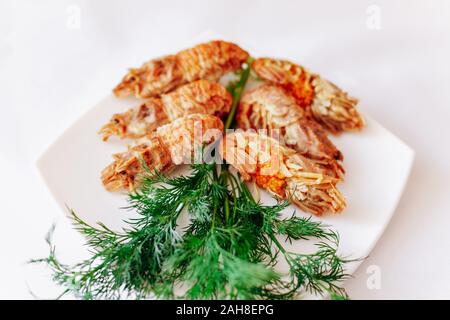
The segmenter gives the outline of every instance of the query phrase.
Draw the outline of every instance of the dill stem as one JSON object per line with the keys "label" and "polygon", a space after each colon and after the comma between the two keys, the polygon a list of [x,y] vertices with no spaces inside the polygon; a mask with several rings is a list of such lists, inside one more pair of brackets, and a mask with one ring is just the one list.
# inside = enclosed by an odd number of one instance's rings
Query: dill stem
{"label": "dill stem", "polygon": [[229,114],[225,123],[224,129],[226,130],[230,128],[234,121],[236,111],[243,91],[245,87],[245,85],[248,80],[250,73],[250,67],[253,61],[253,58],[249,57],[246,63],[247,65],[245,69],[243,71],[241,77],[236,85],[232,93],[233,97],[232,106]]}
{"label": "dill stem", "polygon": [[[250,56],[246,62],[247,66],[243,71],[239,80],[236,86],[232,92],[233,99],[231,109],[224,126],[225,131],[231,127],[234,121],[235,116],[236,112],[242,93],[249,78],[250,72],[250,67],[253,60]],[[225,223],[228,224],[230,212],[228,195],[226,194],[224,199]],[[224,179],[223,183],[226,188],[228,185],[228,165],[223,162],[221,175]],[[215,217],[217,209],[215,205],[213,213],[212,227],[214,227]],[[234,193],[234,209],[233,214],[235,211],[236,200],[236,196]],[[218,180],[217,173],[214,169],[214,179]],[[232,185],[233,193],[234,189]]]}
{"label": "dill stem", "polygon": [[217,210],[217,206],[218,205],[214,204],[213,213],[211,226],[211,230],[213,230],[215,226],[215,221]]}
{"label": "dill stem", "polygon": [[217,182],[219,181],[219,179],[217,171],[217,166],[214,166],[213,171],[212,169],[213,175],[213,180]]}
{"label": "dill stem", "polygon": [[[238,187],[238,183],[239,182],[235,181],[235,177],[233,175],[227,174],[231,187],[233,195],[233,222],[235,217],[237,208],[237,195],[236,190]],[[236,186],[235,184],[236,182]]]}
{"label": "dill stem", "polygon": [[229,202],[228,195],[225,195],[225,207],[224,205],[225,213],[225,221],[227,225],[228,223],[230,210],[229,207]]}
{"label": "dill stem", "polygon": [[270,237],[273,242],[283,255],[283,256],[288,264],[291,266],[292,266],[292,264],[289,258],[289,256],[286,250],[285,249],[275,236],[274,234],[271,234]]}
{"label": "dill stem", "polygon": [[278,240],[274,235],[275,234],[271,234],[270,237],[273,242],[274,242],[277,247],[283,254],[284,256],[287,253],[283,246],[281,244]]}

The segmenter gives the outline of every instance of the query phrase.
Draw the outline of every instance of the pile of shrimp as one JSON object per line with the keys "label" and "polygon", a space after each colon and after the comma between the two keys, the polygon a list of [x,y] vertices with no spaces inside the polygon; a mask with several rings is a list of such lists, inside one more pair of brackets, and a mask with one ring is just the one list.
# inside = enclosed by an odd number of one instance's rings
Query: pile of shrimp
{"label": "pile of shrimp", "polygon": [[220,141],[219,152],[223,159],[238,171],[244,180],[254,181],[257,186],[266,190],[278,199],[287,199],[305,211],[317,215],[341,212],[346,206],[345,198],[336,186],[344,179],[343,155],[329,138],[329,134],[360,130],[364,127],[364,120],[356,108],[358,101],[329,81],[290,61],[267,58],[254,59],[250,66],[260,85],[250,90],[245,91],[239,103],[236,116],[237,131],[223,135],[224,127],[222,120],[229,114],[233,97],[219,81],[226,74],[238,71],[249,59],[249,53],[233,43],[218,40],[200,44],[177,53],[148,61],[138,68],[131,68],[113,91],[118,98],[133,96],[143,100],[140,104],[123,113],[117,113],[98,131],[104,141],[114,136],[120,139],[131,140],[126,151],[113,155],[113,161],[101,172],[101,179],[105,189],[112,192],[122,190],[131,191],[139,187],[140,176],[147,168],[167,173],[176,166],[189,163],[204,146]]}

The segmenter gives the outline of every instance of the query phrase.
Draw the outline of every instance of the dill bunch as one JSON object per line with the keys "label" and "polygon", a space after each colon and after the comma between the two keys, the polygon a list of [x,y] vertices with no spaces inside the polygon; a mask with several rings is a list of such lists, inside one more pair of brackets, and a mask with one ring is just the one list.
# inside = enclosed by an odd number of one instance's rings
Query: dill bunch
{"label": "dill bunch", "polygon": [[[129,195],[129,207],[138,213],[136,217],[126,222],[127,227],[120,232],[113,231],[103,224],[93,227],[82,220],[71,210],[71,218],[76,229],[86,237],[86,243],[92,252],[91,257],[74,265],[65,265],[57,259],[51,237],[52,230],[46,238],[51,251],[46,258],[30,260],[34,263],[45,263],[52,271],[54,281],[65,288],[63,294],[70,292],[76,296],[85,299],[146,298],[152,296],[163,298],[206,299],[291,299],[305,291],[338,299],[348,297],[340,282],[348,276],[345,272],[345,263],[350,262],[337,254],[339,239],[337,234],[319,222],[293,215],[288,218],[282,218],[281,213],[289,204],[285,202],[270,206],[256,202],[245,184],[238,175],[230,172],[227,163],[219,166],[214,163],[192,164],[190,174],[176,177],[170,177],[158,172],[147,172],[138,191]],[[224,128],[231,128],[239,100],[250,74],[250,59],[246,67],[239,73],[240,79],[230,84],[228,88],[233,96],[233,106]],[[308,254],[287,251],[283,245],[282,236],[287,242],[312,240],[316,242],[316,251]],[[275,270],[278,259],[284,259],[290,268],[285,275]],[[182,230],[177,229],[177,222],[181,214],[188,214],[189,224]]]}

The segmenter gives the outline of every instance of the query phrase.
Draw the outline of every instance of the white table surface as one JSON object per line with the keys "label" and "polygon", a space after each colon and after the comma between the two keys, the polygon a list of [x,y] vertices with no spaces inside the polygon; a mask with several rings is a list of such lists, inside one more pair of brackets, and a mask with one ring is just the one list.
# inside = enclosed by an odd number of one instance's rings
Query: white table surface
{"label": "white table surface", "polygon": [[[297,57],[297,61],[333,80],[364,102],[364,112],[372,116],[416,151],[416,156],[409,182],[391,223],[373,251],[346,286],[353,299],[450,298],[450,156],[450,1],[313,1],[173,1],[43,1],[0,0],[0,106],[1,110],[0,143],[1,193],[0,270],[0,299],[32,298],[28,290],[43,298],[55,297],[60,291],[50,280],[50,273],[44,268],[25,264],[29,258],[44,256],[48,251],[43,238],[52,222],[57,221],[55,240],[62,258],[69,262],[83,255],[82,239],[69,225],[35,170],[35,161],[48,144],[85,111],[108,93],[121,77],[127,67],[136,66],[147,59],[170,51],[174,45],[207,29],[212,29],[225,36],[261,49],[267,55]],[[379,287],[367,286],[373,277],[373,269],[379,276]]]}

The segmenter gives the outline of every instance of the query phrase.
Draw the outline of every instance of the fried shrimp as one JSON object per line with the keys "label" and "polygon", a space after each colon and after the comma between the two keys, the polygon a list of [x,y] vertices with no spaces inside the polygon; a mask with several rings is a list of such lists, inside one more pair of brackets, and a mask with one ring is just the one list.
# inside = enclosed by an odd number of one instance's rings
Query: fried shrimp
{"label": "fried shrimp", "polygon": [[224,159],[241,173],[242,178],[246,180],[254,180],[258,186],[265,189],[280,199],[287,199],[295,204],[303,210],[318,215],[329,213],[339,213],[347,206],[344,198],[336,186],[337,179],[326,175],[316,166],[314,162],[302,156],[295,150],[282,145],[274,139],[262,134],[246,131],[238,131],[226,135],[220,149]]}
{"label": "fried shrimp", "polygon": [[103,184],[108,191],[127,190],[134,190],[139,183],[139,175],[145,172],[145,165],[151,170],[166,172],[176,165],[186,163],[190,163],[196,152],[200,152],[204,144],[208,144],[214,142],[222,136],[223,124],[221,120],[215,116],[202,114],[193,114],[176,120],[159,128],[152,134],[136,141],[133,145],[129,146],[128,151],[113,155],[114,161],[102,171],[101,176]]}
{"label": "fried shrimp", "polygon": [[121,138],[130,138],[134,139],[139,138],[151,133],[161,126],[184,116],[197,113],[202,114],[209,114],[221,117],[229,112],[232,101],[232,97],[224,87],[218,83],[205,80],[200,80],[184,85],[172,92],[164,95],[158,98],[152,98],[142,104],[138,107],[133,108],[124,113],[114,115],[108,124],[102,127],[99,132],[102,136],[102,140],[106,141],[111,135],[115,135]]}
{"label": "fried shrimp", "polygon": [[171,91],[181,85],[197,80],[202,79],[216,81],[227,72],[234,71],[240,68],[242,63],[246,61],[248,57],[248,53],[235,44],[223,41],[210,41],[182,51],[174,55],[170,55],[148,61],[139,68],[135,68],[131,69],[121,82],[113,91],[117,97],[124,97],[132,95],[141,98],[147,98],[156,96]]}
{"label": "fried shrimp", "polygon": [[332,83],[302,67],[289,61],[266,58],[255,59],[252,67],[256,74],[263,79],[281,85],[291,94],[295,97],[299,104],[309,113],[313,116],[316,121],[329,131],[335,134],[344,131],[360,130],[364,125],[364,120],[356,108],[358,100],[350,96]]}
{"label": "fried shrimp", "polygon": [[328,138],[324,129],[314,121],[308,118],[304,109],[298,106],[296,100],[281,87],[273,84],[266,84],[251,90],[244,95],[241,100],[236,118],[238,127],[245,130],[250,129],[258,130],[262,129],[266,130],[266,133],[273,138],[278,139],[289,147],[294,149],[306,157],[315,161],[322,169],[326,175],[338,178],[342,178],[344,173],[344,169],[338,161],[343,159],[343,155]]}

